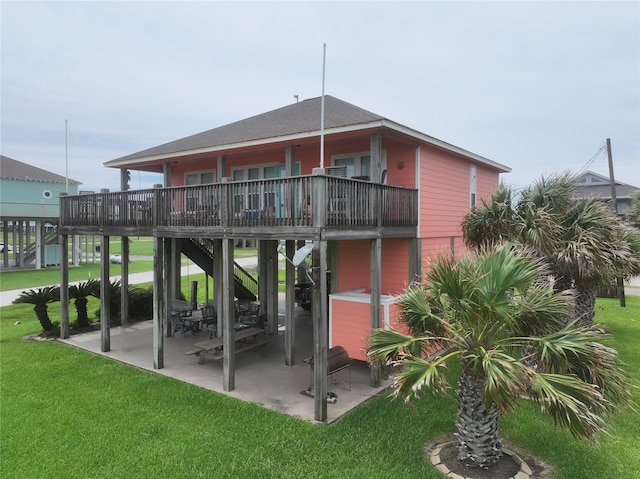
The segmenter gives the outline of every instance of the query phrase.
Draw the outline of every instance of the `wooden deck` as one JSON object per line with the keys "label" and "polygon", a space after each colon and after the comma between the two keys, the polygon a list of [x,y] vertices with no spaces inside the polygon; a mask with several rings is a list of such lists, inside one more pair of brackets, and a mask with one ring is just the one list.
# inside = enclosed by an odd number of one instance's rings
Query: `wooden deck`
{"label": "wooden deck", "polygon": [[350,179],[319,175],[263,180],[232,182],[184,187],[158,188],[61,197],[61,233],[66,234],[98,234],[108,236],[122,236],[137,235],[171,237],[189,237],[279,239],[283,238],[316,240],[415,236],[418,221],[417,190]]}

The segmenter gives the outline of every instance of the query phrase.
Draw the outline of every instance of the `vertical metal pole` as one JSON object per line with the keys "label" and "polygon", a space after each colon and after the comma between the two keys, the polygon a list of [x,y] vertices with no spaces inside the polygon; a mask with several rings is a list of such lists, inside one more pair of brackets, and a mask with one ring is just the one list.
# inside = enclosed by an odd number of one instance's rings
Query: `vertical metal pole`
{"label": "vertical metal pole", "polygon": [[326,42],[323,45],[323,56],[322,79],[322,86],[321,109],[321,127],[320,150],[320,168],[324,168],[324,138],[325,98],[325,73],[326,51]]}

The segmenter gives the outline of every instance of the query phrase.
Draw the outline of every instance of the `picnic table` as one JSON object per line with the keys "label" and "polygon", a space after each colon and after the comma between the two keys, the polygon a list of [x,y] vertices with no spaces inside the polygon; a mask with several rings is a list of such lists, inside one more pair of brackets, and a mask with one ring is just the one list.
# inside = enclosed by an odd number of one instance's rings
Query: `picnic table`
{"label": "picnic table", "polygon": [[[267,336],[265,329],[255,328],[248,328],[235,332],[234,339],[236,343],[235,354],[249,350],[264,346],[269,343],[271,338]],[[214,338],[193,344],[193,348],[184,354],[198,356],[200,364],[204,363],[205,359],[221,360],[223,357],[223,337]]]}

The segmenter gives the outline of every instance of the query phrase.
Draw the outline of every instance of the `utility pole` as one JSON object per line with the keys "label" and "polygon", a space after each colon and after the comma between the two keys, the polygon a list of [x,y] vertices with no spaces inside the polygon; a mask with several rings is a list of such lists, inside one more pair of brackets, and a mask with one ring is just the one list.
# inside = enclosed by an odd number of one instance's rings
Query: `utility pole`
{"label": "utility pole", "polygon": [[[614,214],[617,215],[617,200],[613,165],[611,145],[611,141],[608,137],[606,141],[608,161],[610,181],[611,193],[611,202]],[[626,307],[626,301],[624,287],[624,282],[622,277],[616,277],[617,291],[619,295],[620,303],[620,307]]]}

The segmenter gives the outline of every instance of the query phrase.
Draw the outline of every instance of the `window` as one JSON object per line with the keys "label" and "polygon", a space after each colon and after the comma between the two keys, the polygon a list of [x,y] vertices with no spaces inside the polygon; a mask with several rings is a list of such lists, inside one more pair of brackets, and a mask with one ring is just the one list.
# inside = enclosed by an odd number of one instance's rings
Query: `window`
{"label": "window", "polygon": [[474,207],[476,205],[477,187],[477,169],[475,165],[470,165],[470,207]]}
{"label": "window", "polygon": [[[215,170],[207,170],[209,171],[191,172],[185,174],[185,185],[189,186],[214,183],[215,175]],[[203,200],[199,195],[203,192],[187,190],[186,195],[186,211],[196,211]]]}
{"label": "window", "polygon": [[[240,213],[246,210],[253,212],[270,210],[271,214],[279,212],[283,206],[281,203],[280,185],[270,182],[268,183],[250,184],[248,188],[237,189],[234,195],[234,207],[236,212]],[[275,164],[251,165],[253,166],[232,169],[231,174],[234,181],[240,181],[266,179],[273,179],[285,176],[285,165],[281,163]],[[299,175],[300,171],[300,165],[297,161],[294,165],[294,175]]]}
{"label": "window", "polygon": [[[346,167],[346,178],[355,178],[370,179],[371,175],[371,158],[369,152],[363,152],[346,155],[336,155],[332,157],[332,166],[337,167]],[[386,167],[386,152],[382,151],[382,166],[380,170],[383,171]]]}

